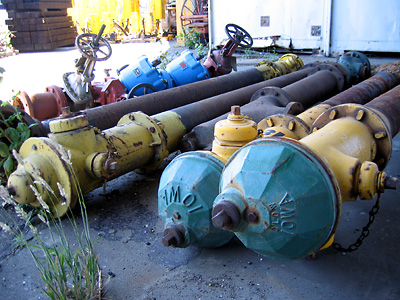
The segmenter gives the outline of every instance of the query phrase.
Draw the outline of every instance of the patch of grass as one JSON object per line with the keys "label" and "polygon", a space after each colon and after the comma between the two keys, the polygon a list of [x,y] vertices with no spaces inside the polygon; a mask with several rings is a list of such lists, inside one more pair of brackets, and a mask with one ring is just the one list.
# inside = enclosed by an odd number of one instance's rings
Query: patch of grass
{"label": "patch of grass", "polygon": [[249,48],[245,48],[243,52],[245,53],[243,55],[245,59],[259,58],[271,61],[277,61],[279,58],[274,47],[271,52],[270,49],[269,49],[261,51],[257,51]]}
{"label": "patch of grass", "polygon": [[[44,188],[54,202],[63,202],[67,196],[61,185],[57,183],[58,189],[57,193],[46,183],[37,170],[33,171],[30,187],[35,194],[41,208],[37,216],[47,229],[40,232],[47,232],[46,238],[51,240],[46,242],[36,226],[32,224],[31,217],[13,198],[4,186],[0,186],[0,196],[3,200],[2,209],[7,205],[12,207],[18,217],[24,221],[34,238],[34,242],[28,242],[23,231],[18,225],[17,220],[7,211],[4,215],[7,219],[0,222],[1,229],[13,234],[20,244],[28,249],[34,261],[43,283],[43,290],[50,299],[81,299],[102,299],[104,291],[103,277],[94,248],[94,244],[90,238],[88,217],[82,193],[76,179],[74,183],[77,191],[82,225],[79,229],[73,213],[70,209],[63,220],[59,217],[54,217],[50,211],[48,204],[44,202],[38,190]],[[72,227],[74,234],[72,238],[68,238],[64,231],[64,226],[68,223]],[[20,167],[29,168],[14,150],[13,153]],[[72,162],[66,161],[70,167]],[[61,200],[55,196],[60,194]],[[29,170],[34,166],[30,165]],[[66,157],[70,157],[67,152]]]}

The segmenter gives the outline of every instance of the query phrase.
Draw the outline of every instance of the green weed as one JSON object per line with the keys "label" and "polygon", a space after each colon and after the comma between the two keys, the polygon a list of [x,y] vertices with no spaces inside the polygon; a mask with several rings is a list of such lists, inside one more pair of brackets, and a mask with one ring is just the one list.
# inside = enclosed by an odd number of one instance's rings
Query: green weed
{"label": "green weed", "polygon": [[[37,216],[47,229],[46,237],[50,242],[46,242],[37,228],[32,224],[31,217],[13,198],[4,186],[0,186],[0,196],[3,200],[3,208],[8,205],[12,207],[19,218],[25,221],[34,238],[34,242],[28,242],[22,229],[18,226],[17,222],[11,214],[7,212],[1,215],[7,216],[7,220],[0,222],[2,229],[11,233],[30,253],[34,261],[43,283],[43,290],[50,299],[64,300],[69,299],[81,300],[92,299],[101,299],[104,293],[102,274],[90,235],[88,218],[86,208],[81,190],[76,179],[74,183],[77,191],[82,225],[78,228],[76,220],[70,209],[63,221],[60,217],[54,217],[50,210],[48,203],[44,202],[38,190],[43,187],[54,202],[64,201],[67,196],[61,185],[57,183],[58,191],[54,192],[38,173],[33,172],[30,187],[35,194],[41,208]],[[64,231],[66,221],[70,224],[74,233],[73,238],[68,238]],[[25,167],[26,162],[23,162],[14,149],[13,154],[21,167]],[[62,157],[69,157],[68,153]],[[70,161],[66,161],[70,166]],[[59,195],[60,199],[55,197]]]}

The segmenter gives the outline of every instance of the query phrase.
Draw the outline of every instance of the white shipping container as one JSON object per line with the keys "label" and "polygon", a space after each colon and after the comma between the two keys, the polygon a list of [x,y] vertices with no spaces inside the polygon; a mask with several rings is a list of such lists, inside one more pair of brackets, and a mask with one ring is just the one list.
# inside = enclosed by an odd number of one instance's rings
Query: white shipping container
{"label": "white shipping container", "polygon": [[271,0],[209,0],[209,29],[211,46],[222,45],[227,38],[225,31],[225,25],[229,23],[237,24],[250,33],[254,40],[254,47],[266,47],[275,45],[295,49],[319,49],[322,53],[336,55],[348,50],[387,52],[400,52],[400,0],[394,0]]}

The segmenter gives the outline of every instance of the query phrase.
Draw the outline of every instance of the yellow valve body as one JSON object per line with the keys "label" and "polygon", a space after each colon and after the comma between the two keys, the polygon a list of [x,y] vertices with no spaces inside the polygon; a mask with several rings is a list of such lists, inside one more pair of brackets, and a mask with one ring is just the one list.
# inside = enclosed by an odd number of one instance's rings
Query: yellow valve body
{"label": "yellow valve body", "polygon": [[84,194],[100,186],[105,180],[114,178],[138,168],[143,168],[148,171],[157,168],[168,154],[170,149],[176,149],[179,140],[186,132],[185,128],[181,122],[178,114],[171,112],[164,112],[151,118],[141,113],[133,113],[122,118],[119,125],[102,132],[86,125],[84,116],[80,116],[57,120],[50,126],[57,132],[49,134],[49,138],[30,138],[21,147],[20,154],[24,163],[19,165],[17,170],[9,177],[8,186],[15,190],[15,198],[18,202],[38,204],[28,185],[32,183],[33,169],[37,170],[43,178],[57,194],[57,181],[66,190],[67,198],[62,206],[50,199],[40,184],[36,184],[45,201],[51,208],[54,214],[63,215],[70,205],[72,208],[76,201],[75,180]]}
{"label": "yellow valve body", "polygon": [[308,146],[316,152],[327,161],[339,183],[343,203],[349,201],[354,201],[358,195],[358,180],[361,164],[365,161],[371,161],[375,158],[376,150],[376,143],[368,127],[362,123],[353,118],[347,117],[332,121],[319,130],[301,140],[302,143]]}
{"label": "yellow valve body", "polygon": [[304,66],[303,61],[297,55],[293,54],[286,54],[281,57],[277,62],[269,62],[256,67],[259,71],[263,73],[265,80],[269,79],[289,73],[299,69]]}

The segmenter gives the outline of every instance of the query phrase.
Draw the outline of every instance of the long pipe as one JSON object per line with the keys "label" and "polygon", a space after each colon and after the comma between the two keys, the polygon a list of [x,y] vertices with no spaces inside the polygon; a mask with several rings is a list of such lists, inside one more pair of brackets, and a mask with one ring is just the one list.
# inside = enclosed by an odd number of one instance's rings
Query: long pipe
{"label": "long pipe", "polygon": [[368,102],[393,88],[400,82],[400,78],[398,78],[395,74],[388,71],[383,71],[356,85],[341,93],[336,95],[325,101],[322,103],[332,106],[348,103],[350,98],[352,103],[359,104],[364,104]]}
{"label": "long pipe", "polygon": [[[87,109],[83,111],[87,116],[89,124],[102,130],[115,126],[122,116],[130,112],[140,111],[148,115],[152,115],[217,95],[221,94],[246,86],[298,70],[304,65],[299,57],[295,55],[289,55],[270,65],[251,68],[238,72],[185,85],[165,90],[155,93],[151,93],[143,96],[109,104],[105,106],[100,106],[95,108]],[[42,121],[42,123],[49,133],[49,124],[51,120]]]}
{"label": "long pipe", "polygon": [[[342,90],[343,76],[337,68],[333,66],[328,66],[328,69],[319,71],[302,79],[280,89],[271,90],[271,88],[261,89],[254,94],[251,102],[241,107],[242,114],[249,116],[257,123],[269,115],[277,113],[283,113],[285,109],[289,109],[291,114],[296,114],[302,112],[297,109],[302,109],[299,105],[287,106],[288,102],[299,102],[305,109],[318,101],[323,100]],[[215,124],[219,121],[227,118],[227,113],[216,118],[196,126],[192,131],[184,136],[181,141],[181,151],[185,152],[208,148],[213,139],[214,134],[213,132]],[[315,72],[314,68],[309,71]]]}
{"label": "long pipe", "polygon": [[253,94],[258,90],[267,87],[284,87],[294,83],[308,76],[313,70],[309,68],[302,70],[265,81],[245,87],[212,97],[193,103],[173,109],[172,111],[180,115],[186,128],[191,130],[193,127],[214,117],[218,117],[227,112],[232,105],[244,105],[249,103]]}
{"label": "long pipe", "polygon": [[399,132],[400,128],[400,85],[399,85],[391,90],[370,102],[366,106],[377,110],[384,114],[387,119],[391,136],[392,138]]}
{"label": "long pipe", "polygon": [[287,114],[283,115],[282,114],[270,116],[262,121],[258,123],[258,128],[265,132],[264,136],[285,136],[293,138],[300,139],[311,133],[309,132],[312,125],[317,119],[321,115],[332,107],[335,106],[348,103],[365,104],[382,94],[393,88],[400,83],[400,79],[394,74],[386,71],[377,74],[370,78],[322,102],[317,105],[310,108],[296,116]]}

